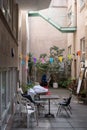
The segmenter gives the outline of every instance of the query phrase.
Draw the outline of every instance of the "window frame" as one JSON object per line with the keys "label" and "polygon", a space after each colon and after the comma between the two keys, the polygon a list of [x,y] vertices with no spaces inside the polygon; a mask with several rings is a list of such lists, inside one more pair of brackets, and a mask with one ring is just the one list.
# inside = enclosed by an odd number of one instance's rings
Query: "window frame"
{"label": "window frame", "polygon": [[[17,81],[16,83],[17,79],[17,74],[16,76],[17,72],[17,68],[3,68],[1,69],[0,67],[0,122],[1,122],[0,126],[4,129],[4,128],[8,121],[11,116],[12,112],[13,114],[15,109],[14,106],[16,95],[16,87],[17,83],[16,85]],[[5,89],[5,105],[6,103],[4,111],[2,111],[2,106],[3,108],[2,103],[3,105],[2,100],[2,86],[4,83],[4,78],[1,76],[3,76],[3,72],[5,72],[5,78],[6,76],[5,80],[6,78],[5,83],[6,81],[5,86],[6,86]],[[8,96],[10,96],[9,99],[8,101]],[[8,83],[9,82],[11,83]]]}
{"label": "window frame", "polygon": [[67,14],[68,21],[68,25],[71,25],[72,23],[72,6],[70,6],[70,7]]}
{"label": "window frame", "polygon": [[72,49],[71,45],[69,46],[68,47],[68,54],[71,54],[71,47]]}
{"label": "window frame", "polygon": [[86,52],[85,47],[85,37],[84,37],[80,39],[80,44],[81,56],[81,61],[84,61],[85,63],[85,52],[86,54],[85,50]]}
{"label": "window frame", "polygon": [[80,12],[85,6],[85,1],[84,0],[80,0]]}

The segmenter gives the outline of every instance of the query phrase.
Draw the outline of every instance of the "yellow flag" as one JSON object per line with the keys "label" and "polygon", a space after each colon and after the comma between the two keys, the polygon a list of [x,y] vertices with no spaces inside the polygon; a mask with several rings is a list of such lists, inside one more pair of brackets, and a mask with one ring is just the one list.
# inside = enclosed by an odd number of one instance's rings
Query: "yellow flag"
{"label": "yellow flag", "polygon": [[72,59],[72,55],[70,54],[68,54],[68,59],[71,60]]}
{"label": "yellow flag", "polygon": [[61,55],[59,58],[58,56],[59,61],[62,62],[63,58]]}

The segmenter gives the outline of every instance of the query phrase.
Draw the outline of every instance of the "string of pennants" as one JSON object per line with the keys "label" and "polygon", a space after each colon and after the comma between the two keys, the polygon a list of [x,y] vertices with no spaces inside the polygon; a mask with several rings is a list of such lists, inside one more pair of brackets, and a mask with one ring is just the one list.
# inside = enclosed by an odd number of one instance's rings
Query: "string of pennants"
{"label": "string of pennants", "polygon": [[[28,63],[29,59],[29,56],[28,55],[24,56],[21,54],[20,53],[19,57],[21,60],[21,64],[24,65],[27,63]],[[71,60],[73,56],[70,54],[68,54],[67,57],[70,61]],[[61,63],[63,60],[63,56],[59,56],[58,59]],[[49,59],[50,63],[53,63],[54,62],[54,58],[50,57]],[[81,50],[77,51],[76,55],[79,56],[81,56],[81,51],[79,51]],[[35,63],[37,62],[37,58],[34,57],[33,60],[34,64]],[[41,58],[41,63],[45,63],[45,59],[43,58]]]}

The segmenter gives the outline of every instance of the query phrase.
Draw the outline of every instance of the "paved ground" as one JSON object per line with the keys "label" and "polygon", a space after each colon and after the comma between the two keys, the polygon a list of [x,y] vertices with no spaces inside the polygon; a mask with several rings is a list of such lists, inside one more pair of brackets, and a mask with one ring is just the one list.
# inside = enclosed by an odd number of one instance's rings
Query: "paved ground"
{"label": "paved ground", "polygon": [[[37,127],[35,121],[33,121],[33,118],[30,122],[30,128],[27,129],[26,126],[26,117],[23,117],[23,120],[22,118],[20,123],[20,121],[17,114],[14,116],[14,120],[13,125],[11,130],[87,130],[87,105],[81,104],[83,103],[78,103],[77,98],[73,95],[71,102],[72,112],[72,114],[69,118],[65,112],[64,112],[58,117],[56,117],[57,108],[54,102],[52,100],[51,107],[51,111],[55,116],[55,118],[48,118],[44,117],[44,113],[40,115],[39,120],[39,124]],[[52,89],[49,91],[54,94],[58,94],[61,98],[64,97],[68,96],[70,92],[66,90],[62,89]],[[46,113],[48,108],[47,105],[44,112]]]}

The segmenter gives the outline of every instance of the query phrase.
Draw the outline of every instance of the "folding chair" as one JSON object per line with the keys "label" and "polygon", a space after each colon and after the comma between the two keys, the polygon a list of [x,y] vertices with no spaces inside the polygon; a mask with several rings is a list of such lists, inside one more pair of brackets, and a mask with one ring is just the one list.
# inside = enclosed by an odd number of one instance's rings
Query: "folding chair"
{"label": "folding chair", "polygon": [[65,111],[69,117],[71,113],[72,114],[71,110],[71,106],[70,106],[72,95],[70,95],[69,98],[65,99],[62,101],[58,103],[58,109],[56,115],[56,116],[60,115],[61,111],[64,110],[65,110]]}
{"label": "folding chair", "polygon": [[34,114],[34,117],[37,123],[38,126],[38,119],[37,108],[34,104],[30,102],[30,100],[22,96],[21,93],[17,93],[17,101],[19,104],[19,115],[20,117],[22,113],[26,113],[27,115],[27,128],[29,128],[29,122],[31,114]]}

